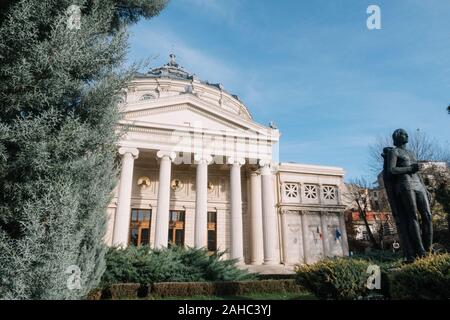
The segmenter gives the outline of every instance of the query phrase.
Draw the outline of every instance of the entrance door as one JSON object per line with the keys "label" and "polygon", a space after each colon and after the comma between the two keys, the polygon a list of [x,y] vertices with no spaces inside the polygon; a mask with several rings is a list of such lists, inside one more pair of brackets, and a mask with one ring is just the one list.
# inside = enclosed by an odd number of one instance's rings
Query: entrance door
{"label": "entrance door", "polygon": [[169,226],[168,243],[169,246],[173,245],[182,246],[184,245],[184,233],[185,215],[185,211],[171,210],[169,214],[170,214]]}
{"label": "entrance door", "polygon": [[135,246],[140,245],[148,245],[150,242],[150,228],[151,214],[151,210],[147,209],[131,209],[131,215],[130,230],[129,243],[135,245]]}

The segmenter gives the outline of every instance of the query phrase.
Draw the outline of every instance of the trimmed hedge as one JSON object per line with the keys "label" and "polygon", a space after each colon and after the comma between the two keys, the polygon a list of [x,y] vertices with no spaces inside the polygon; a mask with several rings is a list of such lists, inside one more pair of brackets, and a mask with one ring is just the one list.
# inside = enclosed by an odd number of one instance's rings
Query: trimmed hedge
{"label": "trimmed hedge", "polygon": [[141,285],[137,283],[122,283],[120,284],[114,284],[110,285],[107,289],[103,291],[102,298],[107,298],[115,300],[124,299],[138,299],[141,286]]}
{"label": "trimmed hedge", "polygon": [[[104,289],[101,298],[104,299],[135,299],[148,296],[159,297],[178,297],[203,295],[232,296],[237,296],[255,293],[297,293],[304,290],[296,284],[295,280],[263,280],[261,281],[230,281],[208,282],[169,282],[155,283],[145,286],[138,284],[113,284]],[[98,295],[91,294],[92,297],[98,297]]]}
{"label": "trimmed hedge", "polygon": [[257,277],[260,280],[295,280],[296,278],[296,274],[294,273],[290,274],[258,274]]}
{"label": "trimmed hedge", "polygon": [[227,282],[214,282],[215,290],[214,295],[243,295],[255,293],[293,293],[301,291],[300,287],[296,284],[295,280],[262,280],[258,281],[249,281]]}
{"label": "trimmed hedge", "polygon": [[177,296],[183,297],[187,296],[208,295],[214,295],[215,290],[213,282],[186,282],[188,283],[180,282],[165,282],[163,283],[156,283],[151,286],[151,294],[158,297]]}
{"label": "trimmed hedge", "polygon": [[381,286],[382,290],[369,290],[366,286],[367,280],[369,275],[366,273],[368,268],[371,263],[365,260],[359,259],[337,258],[321,260],[313,265],[305,265],[297,266],[296,270],[297,274],[297,283],[305,288],[321,299],[351,300],[367,298],[374,295],[381,296],[388,296],[389,288],[385,275],[381,274]]}
{"label": "trimmed hedge", "polygon": [[87,300],[100,300],[102,297],[102,289],[97,288],[90,291],[87,296]]}
{"label": "trimmed hedge", "polygon": [[440,255],[433,255],[418,260],[411,264],[406,265],[391,273],[390,277],[391,287],[391,295],[392,299],[450,299],[450,254],[444,254]]}

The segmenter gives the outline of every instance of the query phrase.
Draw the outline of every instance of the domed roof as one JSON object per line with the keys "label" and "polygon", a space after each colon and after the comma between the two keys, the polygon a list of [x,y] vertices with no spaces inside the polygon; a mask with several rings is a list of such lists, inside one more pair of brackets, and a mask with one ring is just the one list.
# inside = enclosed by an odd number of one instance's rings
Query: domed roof
{"label": "domed roof", "polygon": [[[165,78],[179,80],[196,80],[205,85],[211,86],[228,93],[224,88],[222,84],[218,83],[211,83],[207,81],[203,81],[199,79],[195,74],[189,72],[176,62],[176,56],[172,52],[169,56],[170,60],[165,64],[163,66],[152,69],[146,74],[138,74],[139,77],[161,78]],[[240,101],[239,96],[229,93],[232,97],[239,101]]]}
{"label": "domed roof", "polygon": [[152,69],[145,75],[152,77],[162,78],[164,77],[173,79],[186,80],[190,80],[194,78],[194,75],[190,73],[177,63],[175,59],[177,57],[173,54],[169,54],[170,61],[162,66],[157,68]]}

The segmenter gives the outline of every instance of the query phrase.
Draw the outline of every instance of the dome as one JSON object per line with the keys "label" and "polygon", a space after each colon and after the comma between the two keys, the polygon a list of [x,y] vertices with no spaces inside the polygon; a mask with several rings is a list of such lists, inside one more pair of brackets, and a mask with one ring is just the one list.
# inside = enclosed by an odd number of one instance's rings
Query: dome
{"label": "dome", "polygon": [[[170,61],[160,67],[152,69],[146,74],[139,74],[139,76],[154,78],[165,78],[179,80],[196,80],[203,84],[219,89],[228,93],[224,88],[221,83],[212,83],[208,81],[199,80],[196,75],[185,70],[181,65],[176,62],[176,55],[172,53],[169,56]],[[240,101],[239,97],[237,95],[229,93],[232,97]]]}
{"label": "dome", "polygon": [[[135,75],[135,79],[153,79],[158,82],[163,81],[175,81],[188,82],[189,84],[185,93],[193,93],[193,86],[199,84],[211,89],[216,92],[212,98],[213,100],[217,100],[220,106],[227,105],[230,110],[236,110],[237,113],[251,120],[251,115],[238,96],[230,93],[225,90],[222,84],[218,83],[213,83],[201,80],[194,74],[184,69],[176,60],[176,56],[173,53],[169,55],[169,61],[165,64],[159,67],[151,69],[146,73],[138,73]],[[227,96],[230,98],[225,98]]]}

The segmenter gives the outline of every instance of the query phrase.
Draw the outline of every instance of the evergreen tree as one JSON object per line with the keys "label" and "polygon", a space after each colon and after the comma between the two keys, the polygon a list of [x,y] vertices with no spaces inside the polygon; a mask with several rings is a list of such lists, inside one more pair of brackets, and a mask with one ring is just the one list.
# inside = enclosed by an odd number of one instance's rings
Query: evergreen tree
{"label": "evergreen tree", "polygon": [[[116,148],[118,137],[115,127],[118,116],[118,98],[132,72],[122,68],[127,48],[127,25],[137,22],[141,17],[148,18],[158,14],[166,4],[166,0],[8,0],[2,2],[0,17],[0,297],[19,299],[77,299],[83,297],[98,284],[105,268],[104,257],[106,249],[103,240],[106,224],[106,209],[117,178]],[[81,21],[77,26],[77,7],[81,12]]]}

